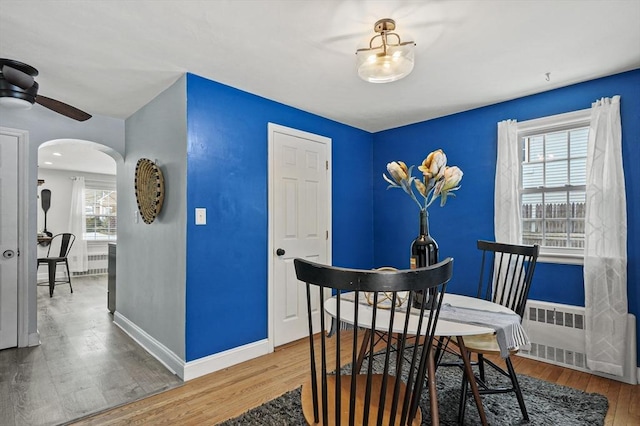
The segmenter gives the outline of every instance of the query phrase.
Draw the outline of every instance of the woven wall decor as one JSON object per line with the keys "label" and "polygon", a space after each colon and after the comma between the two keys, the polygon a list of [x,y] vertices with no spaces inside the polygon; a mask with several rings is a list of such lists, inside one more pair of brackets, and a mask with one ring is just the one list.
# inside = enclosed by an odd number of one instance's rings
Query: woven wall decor
{"label": "woven wall decor", "polygon": [[144,222],[150,224],[153,222],[162,209],[164,197],[164,181],[162,173],[159,167],[151,160],[144,158],[140,158],[137,163],[136,167],[134,184],[136,197],[138,208]]}

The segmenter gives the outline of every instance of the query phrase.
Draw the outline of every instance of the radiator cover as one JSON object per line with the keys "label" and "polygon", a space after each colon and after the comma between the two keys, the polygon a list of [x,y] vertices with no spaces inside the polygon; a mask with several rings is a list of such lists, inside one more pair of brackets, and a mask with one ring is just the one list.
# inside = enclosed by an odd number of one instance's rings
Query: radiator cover
{"label": "radiator cover", "polygon": [[627,333],[625,353],[624,376],[618,376],[592,371],[586,366],[585,345],[585,307],[580,307],[533,300],[528,300],[523,325],[532,343],[529,351],[520,350],[519,354],[521,356],[586,372],[626,383],[637,384],[638,373],[636,349],[636,320],[634,315],[629,314],[627,321]]}
{"label": "radiator cover", "polygon": [[[72,277],[107,274],[107,261],[108,257],[107,253],[90,253],[88,256],[88,265],[89,267],[87,271],[79,272],[72,272]],[[48,279],[48,272],[46,268],[47,267],[39,268],[37,278],[38,282],[47,281]],[[56,270],[57,277],[64,278],[66,279],[66,271],[64,267],[58,267]]]}

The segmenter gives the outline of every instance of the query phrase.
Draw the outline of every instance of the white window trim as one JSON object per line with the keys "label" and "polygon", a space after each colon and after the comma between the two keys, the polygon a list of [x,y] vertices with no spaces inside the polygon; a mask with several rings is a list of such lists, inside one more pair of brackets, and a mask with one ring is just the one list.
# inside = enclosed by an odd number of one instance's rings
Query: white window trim
{"label": "white window trim", "polygon": [[[575,127],[582,127],[590,125],[591,108],[567,113],[534,119],[517,123],[518,130],[517,135],[518,144],[522,144],[522,138],[543,132],[547,133],[551,132],[564,130]],[[566,264],[583,265],[584,259],[583,249],[564,248],[552,247],[540,247],[540,253],[538,258],[538,262],[562,264]]]}
{"label": "white window trim", "polygon": [[577,111],[529,120],[517,123],[518,129],[518,139],[538,133],[544,130],[547,133],[566,129],[579,126],[589,126],[590,122],[591,108]]}

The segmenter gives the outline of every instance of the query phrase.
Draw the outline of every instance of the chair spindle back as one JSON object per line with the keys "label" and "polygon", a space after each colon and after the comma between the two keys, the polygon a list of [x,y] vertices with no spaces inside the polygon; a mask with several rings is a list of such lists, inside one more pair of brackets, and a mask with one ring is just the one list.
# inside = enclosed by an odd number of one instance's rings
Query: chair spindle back
{"label": "chair spindle back", "polygon": [[522,317],[524,312],[539,252],[539,246],[515,245],[479,240],[476,247],[482,251],[482,260],[477,297],[482,298],[507,307]]}
{"label": "chair spindle back", "polygon": [[[449,258],[437,264],[420,269],[390,271],[347,269],[318,264],[300,259],[294,259],[297,278],[306,284],[309,331],[310,363],[311,378],[302,391],[303,412],[309,424],[338,425],[406,425],[419,424],[421,417],[419,402],[426,378],[427,360],[432,356],[431,349],[443,295],[452,274],[453,259]],[[389,338],[383,347],[374,347],[374,339],[369,339],[369,351],[372,355],[362,373],[348,366],[355,366],[365,329],[382,331],[397,337],[393,346]],[[313,322],[312,300],[319,298],[321,312],[329,312],[338,323],[335,334],[330,338],[324,331],[328,329],[324,315],[320,315],[319,325]],[[412,306],[415,291],[426,292],[431,289],[435,296],[418,308]],[[410,292],[406,304],[399,304],[399,292]],[[373,303],[367,302],[363,292],[373,292]],[[334,297],[325,300],[325,291],[330,289]],[[352,329],[344,330],[343,323],[353,325]],[[417,337],[408,344],[407,338]],[[415,345],[412,352],[409,345]]]}
{"label": "chair spindle back", "polygon": [[62,258],[67,257],[70,250],[75,240],[75,235],[71,233],[60,233],[53,236],[51,241],[50,241],[47,253],[47,257],[58,257]]}

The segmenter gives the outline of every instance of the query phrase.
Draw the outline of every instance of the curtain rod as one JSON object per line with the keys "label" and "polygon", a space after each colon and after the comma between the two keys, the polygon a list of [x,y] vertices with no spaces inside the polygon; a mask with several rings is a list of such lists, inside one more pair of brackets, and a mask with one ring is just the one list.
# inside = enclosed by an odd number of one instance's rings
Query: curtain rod
{"label": "curtain rod", "polygon": [[[96,179],[88,178],[85,177],[85,182],[94,183],[114,184],[115,184],[118,182],[114,179],[113,181],[107,180],[100,180]],[[69,179],[74,181],[78,179],[78,177],[76,176],[70,176]]]}

